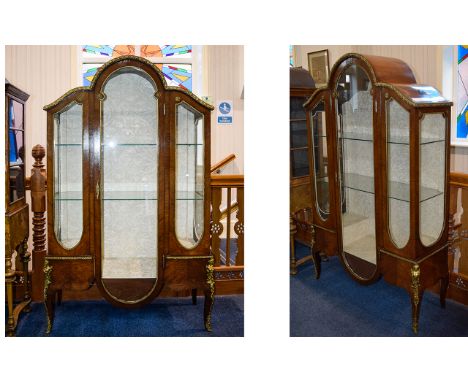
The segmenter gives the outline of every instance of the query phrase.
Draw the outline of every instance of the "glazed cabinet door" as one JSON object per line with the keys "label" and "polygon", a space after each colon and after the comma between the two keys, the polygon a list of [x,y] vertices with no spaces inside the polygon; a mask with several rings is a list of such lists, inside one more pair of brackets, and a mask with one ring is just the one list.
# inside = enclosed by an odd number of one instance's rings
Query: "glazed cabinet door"
{"label": "glazed cabinet door", "polygon": [[447,184],[447,175],[449,167],[448,140],[449,122],[447,118],[448,113],[430,111],[432,112],[420,112],[419,117],[419,188],[418,192],[419,196],[419,240],[423,247],[437,247],[444,235],[447,236],[448,207]]}
{"label": "glazed cabinet door", "polygon": [[99,153],[96,170],[95,183],[96,210],[98,211],[96,225],[96,246],[100,252],[97,263],[97,275],[105,296],[115,303],[128,304],[137,304],[147,299],[161,282],[160,267],[164,242],[159,238],[164,237],[165,224],[160,224],[165,215],[164,206],[164,182],[165,176],[161,146],[165,144],[161,130],[164,129],[163,101],[159,99],[158,84],[150,74],[139,66],[123,66],[103,74],[104,80],[96,93],[95,106],[101,113],[94,113],[100,116],[96,124],[100,128],[96,131],[95,152]]}
{"label": "glazed cabinet door", "polygon": [[334,185],[333,168],[333,151],[333,142],[330,135],[330,101],[328,92],[323,92],[312,101],[312,106],[308,108],[308,133],[310,141],[310,161],[312,169],[311,175],[313,208],[314,214],[313,218],[314,225],[330,229],[335,229],[334,216],[331,212],[330,206],[334,199],[332,193]]}
{"label": "glazed cabinet door", "polygon": [[336,206],[341,224],[341,254],[348,270],[358,281],[364,281],[372,278],[377,271],[376,202],[376,196],[378,181],[375,176],[376,172],[375,154],[378,137],[375,126],[377,120],[378,102],[371,92],[372,84],[368,73],[360,65],[352,64],[344,68],[340,74],[335,89],[336,95],[335,108],[338,169],[338,185],[336,189],[339,194]]}
{"label": "glazed cabinet door", "polygon": [[411,178],[410,169],[414,158],[411,154],[410,137],[411,111],[395,94],[385,91],[384,111],[385,135],[384,145],[386,149],[382,154],[386,154],[385,169],[386,175],[383,186],[386,197],[386,213],[384,217],[387,229],[384,238],[384,246],[393,253],[404,254],[407,246],[410,242],[411,231],[411,216],[412,204],[416,202],[411,200]]}
{"label": "glazed cabinet door", "polygon": [[295,179],[309,176],[308,139],[306,119],[306,113],[303,106],[308,97],[303,96],[291,96],[290,99],[290,175],[291,179]]}
{"label": "glazed cabinet door", "polygon": [[48,113],[48,168],[49,178],[52,182],[48,184],[48,217],[49,243],[49,252],[55,256],[85,256],[90,254],[90,201],[89,132],[87,120],[89,113],[86,95],[82,95],[66,98]]}
{"label": "glazed cabinet door", "polygon": [[209,113],[184,93],[176,93],[171,95],[173,101],[169,115],[172,121],[171,126],[171,139],[174,149],[171,153],[171,166],[170,201],[171,215],[170,253],[208,254],[209,248],[209,240],[210,236],[209,227],[209,196],[210,191],[209,184],[209,152],[210,148],[208,135],[210,119]]}

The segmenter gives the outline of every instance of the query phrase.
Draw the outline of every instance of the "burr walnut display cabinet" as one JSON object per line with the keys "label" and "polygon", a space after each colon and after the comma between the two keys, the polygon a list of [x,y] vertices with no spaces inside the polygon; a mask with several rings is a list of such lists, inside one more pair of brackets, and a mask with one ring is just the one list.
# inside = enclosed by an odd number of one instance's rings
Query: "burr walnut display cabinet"
{"label": "burr walnut display cabinet", "polygon": [[[25,192],[25,104],[30,96],[5,80],[5,274],[6,300],[8,308],[8,317],[6,325],[6,333],[10,336],[14,334],[21,311],[28,311],[30,302],[28,274],[28,266],[30,255],[26,248],[29,235],[29,207],[26,201]],[[14,298],[14,287],[22,283],[23,295],[22,300],[15,305]],[[16,251],[16,272],[13,268],[12,258],[14,251]]]}
{"label": "burr walnut display cabinet", "polygon": [[313,149],[310,155],[311,171],[311,195],[315,236],[314,250],[331,256],[338,254],[345,268],[353,278],[363,284],[374,282],[381,276],[388,282],[404,288],[410,293],[412,307],[412,329],[417,334],[420,307],[424,290],[440,281],[440,303],[444,307],[448,276],[447,254],[448,246],[448,209],[449,205],[448,182],[450,117],[451,103],[446,100],[431,86],[417,84],[414,76],[407,64],[397,59],[355,54],[347,54],[339,59],[333,68],[327,87],[317,89],[305,104],[310,144]]}
{"label": "burr walnut display cabinet", "polygon": [[116,306],[138,307],[153,300],[163,288],[178,291],[191,290],[196,302],[196,289],[203,289],[205,296],[204,322],[206,330],[211,330],[211,312],[214,292],[213,261],[210,251],[210,113],[213,108],[189,92],[182,89],[167,86],[160,70],[148,61],[134,56],[124,56],[112,60],[101,67],[90,86],[73,89],[51,104],[46,106],[48,131],[47,144],[48,249],[44,264],[44,286],[49,332],[53,321],[55,301],[60,301],[62,290],[84,291],[96,283],[101,295]]}

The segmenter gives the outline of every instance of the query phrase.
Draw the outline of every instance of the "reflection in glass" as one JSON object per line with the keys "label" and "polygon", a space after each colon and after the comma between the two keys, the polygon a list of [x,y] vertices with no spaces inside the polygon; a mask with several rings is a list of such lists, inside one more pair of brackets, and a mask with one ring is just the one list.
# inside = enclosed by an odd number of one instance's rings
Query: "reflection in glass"
{"label": "reflection in glass", "polygon": [[24,136],[23,113],[23,104],[11,99],[10,98],[8,108],[8,140],[9,146],[8,150],[9,162],[9,202],[12,203],[17,200],[24,197],[25,193],[24,178]]}
{"label": "reflection in glass", "polygon": [[179,103],[176,108],[176,209],[175,226],[176,236],[181,245],[189,249],[195,247],[203,235],[204,222],[204,136],[203,115],[185,103]]}
{"label": "reflection in glass", "polygon": [[[420,240],[426,247],[436,242],[442,233],[444,225],[445,175],[446,156],[445,147],[445,134],[446,124],[444,116],[439,113],[435,114],[425,114],[420,122],[420,231]],[[431,193],[431,198],[424,197],[429,189]]]}
{"label": "reflection in glass", "polygon": [[399,248],[403,248],[409,240],[410,232],[410,200],[409,196],[410,184],[410,154],[409,147],[410,117],[409,112],[394,100],[387,101],[387,139],[388,183],[389,229],[391,237],[395,245]]}
{"label": "reflection in glass", "polygon": [[[338,95],[336,105],[337,113],[339,173],[341,193],[341,213],[343,244],[343,251],[351,268],[362,277],[370,277],[376,264],[376,253],[374,177],[373,128],[373,100],[370,93],[371,83],[367,75],[359,66],[351,65],[341,74],[336,90]],[[352,265],[356,262],[368,268],[362,272]]]}
{"label": "reflection in glass", "polygon": [[315,188],[317,208],[320,216],[323,220],[327,220],[329,213],[329,189],[328,166],[327,140],[326,131],[326,120],[324,107],[324,103],[322,100],[314,107],[310,113],[310,118],[312,125],[312,144],[314,168],[314,172]]}
{"label": "reflection in glass", "polygon": [[[103,247],[102,252],[102,278],[107,289],[115,297],[124,300],[138,300],[147,294],[152,288],[157,277],[158,240],[157,225],[158,193],[157,189],[158,157],[158,124],[156,86],[149,75],[137,68],[126,68],[115,71],[108,79],[103,90],[106,96],[102,104],[101,163],[101,199]],[[130,296],[122,292],[121,287],[116,281],[126,279],[127,284],[132,280],[147,279],[146,287],[139,284],[139,294]]]}
{"label": "reflection in glass", "polygon": [[291,165],[291,178],[300,177],[309,175],[308,150],[308,144],[306,120],[306,116],[303,104],[307,98],[304,97],[290,97],[290,137],[291,159],[290,157]]}
{"label": "reflection in glass", "polygon": [[83,207],[82,162],[82,131],[83,127],[82,118],[82,105],[73,102],[60,112],[54,115],[54,207],[55,223],[54,228],[56,237],[63,247],[69,249],[77,245],[81,238],[83,227]]}

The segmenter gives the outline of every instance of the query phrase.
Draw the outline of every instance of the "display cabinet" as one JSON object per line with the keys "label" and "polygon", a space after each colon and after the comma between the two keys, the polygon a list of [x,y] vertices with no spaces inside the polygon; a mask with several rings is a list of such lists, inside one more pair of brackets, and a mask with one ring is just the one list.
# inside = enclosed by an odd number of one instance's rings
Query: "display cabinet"
{"label": "display cabinet", "polygon": [[[311,225],[311,221],[308,221],[310,205],[309,146],[307,135],[306,114],[303,105],[307,99],[313,92],[315,88],[315,83],[309,72],[301,67],[292,67],[290,70],[290,242],[291,246],[290,253],[290,273],[293,275],[297,273],[297,267],[310,260],[314,260],[314,254],[312,253],[299,259],[296,258],[295,251],[295,241],[299,242],[311,248],[313,243],[313,234]],[[318,276],[318,268],[316,265],[315,270]]]}
{"label": "display cabinet", "polygon": [[434,87],[418,84],[409,66],[399,59],[348,54],[338,60],[332,70],[328,87],[318,88],[305,104],[311,144],[310,164],[314,170],[311,174],[313,217],[315,233],[314,250],[331,256],[338,254],[345,268],[353,278],[366,285],[383,276],[386,281],[404,288],[409,292],[412,304],[412,328],[416,334],[423,291],[439,281],[441,303],[444,307],[448,276],[447,254],[448,242],[448,216],[449,198],[448,189],[450,114],[451,103],[444,99]]}
{"label": "display cabinet", "polygon": [[307,135],[306,115],[303,105],[313,92],[315,88],[315,84],[308,71],[300,67],[290,68],[290,187],[291,191],[290,200],[290,209],[292,214],[303,208],[310,206],[310,201],[308,197],[310,193],[309,162],[308,160],[309,154],[309,149]]}
{"label": "display cabinet", "polygon": [[[25,104],[30,96],[6,80],[5,85],[5,270],[6,300],[8,308],[8,316],[6,326],[7,335],[13,335],[18,322],[19,314],[23,311],[29,311],[30,298],[28,274],[28,264],[31,256],[27,250],[27,245],[29,234],[29,207],[25,200]],[[21,301],[15,304],[14,299],[14,286],[21,283],[24,291]],[[13,268],[12,258],[16,250],[16,272]]]}
{"label": "display cabinet", "polygon": [[54,303],[63,290],[79,291],[87,289],[96,284],[101,294],[113,304],[124,307],[138,307],[153,300],[163,288],[175,291],[191,290],[195,297],[197,288],[204,290],[205,298],[204,320],[206,329],[211,329],[211,311],[214,293],[213,260],[210,251],[210,113],[213,108],[189,92],[180,88],[168,87],[159,69],[148,61],[134,56],[122,56],[107,63],[101,67],[90,86],[73,89],[51,104],[44,107],[47,112],[48,137],[47,166],[48,251],[44,263],[44,291],[50,331],[54,314]]}

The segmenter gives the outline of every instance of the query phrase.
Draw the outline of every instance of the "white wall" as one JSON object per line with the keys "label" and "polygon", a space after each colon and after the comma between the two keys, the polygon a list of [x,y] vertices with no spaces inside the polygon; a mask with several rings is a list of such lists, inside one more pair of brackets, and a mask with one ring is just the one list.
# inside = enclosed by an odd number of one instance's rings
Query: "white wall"
{"label": "white wall", "polygon": [[226,167],[223,173],[238,174],[243,174],[244,170],[244,101],[241,97],[244,86],[244,47],[241,45],[233,46],[204,46],[204,63],[203,61],[204,78],[203,95],[210,97],[215,107],[218,101],[225,100],[232,100],[234,104],[233,125],[218,125],[216,109],[212,114],[211,125],[212,144],[211,155],[211,160],[212,164],[216,163],[232,153],[236,155],[236,159],[233,164]]}

